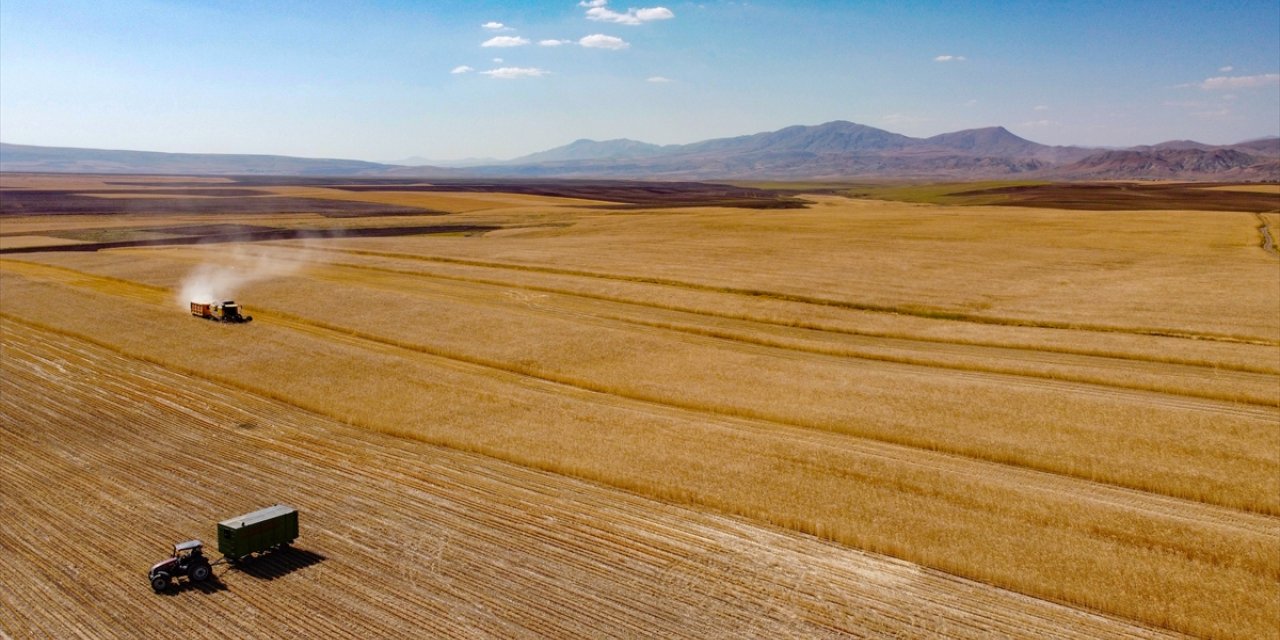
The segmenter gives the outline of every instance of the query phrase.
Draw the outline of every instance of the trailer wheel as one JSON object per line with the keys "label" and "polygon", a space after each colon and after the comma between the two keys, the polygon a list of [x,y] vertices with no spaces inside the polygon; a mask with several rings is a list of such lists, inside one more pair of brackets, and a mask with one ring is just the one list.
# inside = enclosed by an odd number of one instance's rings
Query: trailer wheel
{"label": "trailer wheel", "polygon": [[205,580],[210,576],[211,570],[210,565],[202,563],[191,568],[188,575],[190,579],[196,582],[201,582]]}
{"label": "trailer wheel", "polygon": [[151,586],[155,592],[162,592],[168,588],[170,580],[168,574],[164,573],[160,573],[151,578]]}

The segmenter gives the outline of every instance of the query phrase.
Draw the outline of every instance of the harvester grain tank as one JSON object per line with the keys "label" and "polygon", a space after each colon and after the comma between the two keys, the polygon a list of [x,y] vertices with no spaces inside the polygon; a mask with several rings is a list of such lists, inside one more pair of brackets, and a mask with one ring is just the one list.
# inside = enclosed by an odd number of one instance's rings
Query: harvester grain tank
{"label": "harvester grain tank", "polygon": [[233,300],[218,302],[203,302],[191,301],[190,310],[193,316],[221,322],[236,323],[244,323],[252,321],[252,316],[242,315],[240,306]]}

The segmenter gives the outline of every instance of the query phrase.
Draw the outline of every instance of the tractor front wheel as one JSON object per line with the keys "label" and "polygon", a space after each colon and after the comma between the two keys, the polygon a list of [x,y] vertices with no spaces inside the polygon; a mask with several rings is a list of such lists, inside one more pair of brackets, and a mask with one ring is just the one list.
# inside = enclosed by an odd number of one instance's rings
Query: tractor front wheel
{"label": "tractor front wheel", "polygon": [[170,581],[168,574],[160,573],[151,578],[151,585],[154,591],[161,592],[168,588]]}

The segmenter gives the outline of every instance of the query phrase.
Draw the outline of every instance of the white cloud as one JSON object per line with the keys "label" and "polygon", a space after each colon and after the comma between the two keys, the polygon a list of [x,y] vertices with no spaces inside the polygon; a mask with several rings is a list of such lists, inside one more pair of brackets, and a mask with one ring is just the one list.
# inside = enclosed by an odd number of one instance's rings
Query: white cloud
{"label": "white cloud", "polygon": [[492,62],[497,63],[495,64],[500,64],[504,63],[504,58],[498,57],[492,58]]}
{"label": "white cloud", "polygon": [[517,36],[496,36],[482,43],[481,47],[515,47],[527,45],[531,42],[525,38]]}
{"label": "white cloud", "polygon": [[494,21],[490,21],[480,26],[485,29],[493,31],[512,31],[513,29],[504,25],[503,23]]}
{"label": "white cloud", "polygon": [[1260,74],[1249,76],[1223,76],[1208,78],[1198,85],[1202,90],[1229,90],[1257,88],[1280,85],[1280,74]]}
{"label": "white cloud", "polygon": [[620,38],[602,34],[593,34],[582,38],[578,41],[580,45],[587,48],[597,48],[615,50],[627,49],[631,45]]}
{"label": "white cloud", "polygon": [[934,58],[934,62],[963,62],[967,60],[966,56],[946,55],[939,55]]}
{"label": "white cloud", "polygon": [[646,82],[655,83],[669,83],[673,81],[668,78],[661,76],[654,76],[647,78]]}
{"label": "white cloud", "polygon": [[507,67],[503,67],[487,71],[480,72],[481,74],[500,79],[514,79],[528,77],[541,77],[549,74],[548,71],[538,68]]}
{"label": "white cloud", "polygon": [[1227,66],[1220,67],[1217,71],[1224,73],[1230,72],[1234,70],[1234,67],[1231,65],[1225,65]]}
{"label": "white cloud", "polygon": [[468,73],[474,71],[474,68],[466,65],[460,65],[451,70],[450,74],[463,74]]}
{"label": "white cloud", "polygon": [[539,40],[538,45],[546,47],[554,47],[572,43],[572,40],[549,39]]}
{"label": "white cloud", "polygon": [[1033,107],[1034,112],[1035,111],[1047,111],[1051,108],[1046,105],[1037,105]]}
{"label": "white cloud", "polygon": [[1060,126],[1061,123],[1057,121],[1042,119],[1043,120],[1030,121],[1021,123],[1021,127],[1036,128],[1055,127]]}
{"label": "white cloud", "polygon": [[[654,7],[652,8],[643,8],[634,10],[635,13],[635,17],[642,22],[646,22],[658,20],[665,20],[674,18],[674,13],[670,10],[664,7]],[[629,9],[629,13],[633,10]]]}
{"label": "white cloud", "polygon": [[963,103],[963,106],[968,107],[976,107],[980,102],[976,99],[971,99]]}
{"label": "white cloud", "polygon": [[674,13],[665,7],[637,8],[630,8],[624,13],[619,13],[607,8],[607,0],[592,0],[579,2],[579,6],[587,8],[586,17],[591,20],[630,25],[639,25],[647,22],[670,19],[674,18]]}

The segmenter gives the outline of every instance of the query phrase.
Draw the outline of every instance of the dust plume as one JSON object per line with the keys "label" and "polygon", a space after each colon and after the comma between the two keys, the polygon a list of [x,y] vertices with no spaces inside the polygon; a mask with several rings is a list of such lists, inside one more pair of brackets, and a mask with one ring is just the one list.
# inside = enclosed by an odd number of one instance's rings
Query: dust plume
{"label": "dust plume", "polygon": [[178,289],[177,303],[185,310],[191,301],[205,303],[227,300],[235,300],[243,287],[256,282],[292,275],[302,270],[305,262],[297,257],[296,252],[257,247],[238,249],[221,254],[217,262],[206,262],[195,267],[183,280]]}

